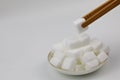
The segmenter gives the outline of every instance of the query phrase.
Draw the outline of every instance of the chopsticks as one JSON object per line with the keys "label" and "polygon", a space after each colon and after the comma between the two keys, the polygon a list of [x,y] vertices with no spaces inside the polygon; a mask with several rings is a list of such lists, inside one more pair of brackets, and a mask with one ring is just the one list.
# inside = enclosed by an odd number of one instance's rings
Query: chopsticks
{"label": "chopsticks", "polygon": [[120,0],[109,0],[107,1],[100,6],[95,9],[89,13],[82,17],[86,20],[86,21],[82,23],[82,27],[84,28],[88,26],[90,24],[95,21],[102,16],[114,8],[120,4]]}

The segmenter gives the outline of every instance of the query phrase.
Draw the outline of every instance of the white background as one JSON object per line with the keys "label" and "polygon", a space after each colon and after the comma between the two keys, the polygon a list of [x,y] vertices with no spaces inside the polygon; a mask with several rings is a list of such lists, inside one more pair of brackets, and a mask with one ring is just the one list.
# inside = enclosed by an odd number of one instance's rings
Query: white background
{"label": "white background", "polygon": [[88,75],[82,76],[69,76],[61,74],[53,70],[48,66],[47,59],[48,52],[49,52],[52,45],[59,41],[64,39],[66,37],[74,35],[78,33],[75,30],[75,26],[73,25],[73,21],[81,17],[105,1],[106,0],[0,0],[0,80],[112,80],[114,79],[119,80],[120,76],[120,22],[120,6],[117,7],[101,18],[89,26],[90,27],[88,31],[86,32],[92,37],[96,37],[105,43],[110,46],[111,50],[110,57],[108,63],[102,68],[96,72]]}

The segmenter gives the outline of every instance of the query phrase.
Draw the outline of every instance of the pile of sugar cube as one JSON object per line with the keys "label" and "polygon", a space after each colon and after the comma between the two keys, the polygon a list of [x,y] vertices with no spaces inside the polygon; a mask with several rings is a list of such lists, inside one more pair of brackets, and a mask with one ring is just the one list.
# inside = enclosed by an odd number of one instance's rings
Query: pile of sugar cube
{"label": "pile of sugar cube", "polygon": [[68,39],[65,39],[59,43],[55,44],[52,49],[53,53],[54,53],[51,59],[50,58],[50,63],[54,66],[61,69],[69,71],[73,71],[77,72],[80,71],[89,70],[94,68],[105,62],[108,58],[108,54],[110,50],[109,47],[104,44],[100,41],[96,39],[91,39],[88,34],[84,33],[82,33],[80,34],[75,36]]}

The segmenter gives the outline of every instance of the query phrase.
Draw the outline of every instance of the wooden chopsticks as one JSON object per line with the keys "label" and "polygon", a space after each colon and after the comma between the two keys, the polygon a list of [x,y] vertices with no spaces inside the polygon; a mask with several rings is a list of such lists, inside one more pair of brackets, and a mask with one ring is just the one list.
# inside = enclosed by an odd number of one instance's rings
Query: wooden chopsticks
{"label": "wooden chopsticks", "polygon": [[83,17],[86,21],[82,23],[82,27],[85,28],[86,27],[93,22],[108,12],[120,4],[120,0],[109,0],[107,1],[103,4],[95,9],[89,13],[87,14]]}

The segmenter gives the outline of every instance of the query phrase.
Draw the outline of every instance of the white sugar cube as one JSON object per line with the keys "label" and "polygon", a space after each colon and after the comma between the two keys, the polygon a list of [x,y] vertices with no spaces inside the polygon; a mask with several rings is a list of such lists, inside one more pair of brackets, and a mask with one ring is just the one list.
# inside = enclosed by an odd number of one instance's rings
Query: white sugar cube
{"label": "white sugar cube", "polygon": [[69,50],[68,49],[65,53],[68,55],[66,56],[71,56],[76,58],[77,59],[82,56],[85,52],[90,52],[94,49],[89,45],[87,45],[87,46],[75,49]]}
{"label": "white sugar cube", "polygon": [[84,28],[82,27],[82,23],[86,21],[85,20],[84,18],[80,18],[75,21],[74,22],[74,23],[76,27],[79,32],[80,33],[85,31],[89,28],[88,27]]}
{"label": "white sugar cube", "polygon": [[100,49],[101,49],[103,44],[102,43],[102,42],[95,39],[96,40],[92,40],[90,44],[97,53]]}
{"label": "white sugar cube", "polygon": [[61,65],[61,60],[55,57],[53,57],[52,59],[51,57],[50,63],[56,67],[60,67]]}
{"label": "white sugar cube", "polygon": [[55,51],[64,51],[65,47],[65,44],[61,42],[62,43],[58,43],[54,45],[53,44],[52,50]]}
{"label": "white sugar cube", "polygon": [[83,56],[81,57],[81,61],[84,63],[86,63],[96,58],[96,54],[95,56],[94,52],[90,51],[92,52],[85,52]]}
{"label": "white sugar cube", "polygon": [[77,39],[78,40],[68,40],[66,41],[66,45],[67,45],[69,49],[74,49],[79,47],[81,42],[81,41]]}
{"label": "white sugar cube", "polygon": [[65,53],[64,52],[56,51],[55,50],[53,57],[58,57],[56,58],[63,59],[65,57]]}
{"label": "white sugar cube", "polygon": [[88,70],[89,70],[99,65],[99,63],[97,59],[93,59],[93,60],[86,63],[85,65],[85,69]]}
{"label": "white sugar cube", "polygon": [[85,46],[81,48],[83,50],[81,51],[88,52],[93,50],[93,47],[90,45],[86,45],[88,46]]}
{"label": "white sugar cube", "polygon": [[78,65],[75,66],[75,71],[77,72],[85,70],[84,69],[83,65],[76,64]]}
{"label": "white sugar cube", "polygon": [[66,57],[64,60],[62,65],[61,68],[66,70],[73,71],[75,68],[76,63],[76,59],[73,57]]}
{"label": "white sugar cube", "polygon": [[101,51],[97,57],[100,62],[104,62],[108,57],[108,56],[103,50],[102,53]]}
{"label": "white sugar cube", "polygon": [[60,67],[64,59],[65,55],[65,54],[58,51],[57,51],[55,52],[54,53],[54,54],[50,61],[51,64],[57,67]]}
{"label": "white sugar cube", "polygon": [[84,36],[80,37],[80,36],[77,38],[73,39],[69,39],[65,40],[66,46],[67,46],[71,49],[79,48],[88,44],[90,40],[89,36]]}
{"label": "white sugar cube", "polygon": [[67,56],[75,57],[76,59],[81,55],[83,54],[83,50],[79,48],[77,49],[75,49],[69,50],[65,52]]}

